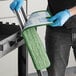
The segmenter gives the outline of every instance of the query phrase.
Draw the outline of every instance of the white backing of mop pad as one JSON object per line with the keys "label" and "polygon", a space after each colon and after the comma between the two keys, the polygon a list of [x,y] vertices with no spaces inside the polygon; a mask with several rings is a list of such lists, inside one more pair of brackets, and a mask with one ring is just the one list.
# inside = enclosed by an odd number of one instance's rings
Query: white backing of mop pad
{"label": "white backing of mop pad", "polygon": [[25,28],[23,29],[26,29],[32,27],[36,27],[46,25],[53,23],[49,21],[46,19],[51,17],[51,15],[47,12],[49,11],[43,10],[41,11],[37,11],[32,13],[28,19],[27,23],[25,24]]}

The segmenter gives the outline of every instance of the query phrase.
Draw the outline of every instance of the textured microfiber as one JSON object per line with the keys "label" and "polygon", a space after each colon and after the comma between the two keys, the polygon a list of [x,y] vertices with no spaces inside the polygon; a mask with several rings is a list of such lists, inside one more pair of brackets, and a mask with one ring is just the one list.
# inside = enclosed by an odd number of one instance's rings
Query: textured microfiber
{"label": "textured microfiber", "polygon": [[37,32],[35,27],[30,27],[32,28],[24,29],[22,33],[22,34],[26,43],[31,57],[34,65],[37,70],[41,70],[46,68],[50,66],[50,62],[46,53],[46,51],[40,38]]}
{"label": "textured microfiber", "polygon": [[[40,11],[32,13],[29,19],[26,24],[26,26],[23,31],[22,34],[25,41],[26,45],[28,48],[28,50],[32,59],[34,65],[37,70],[40,70],[45,69],[50,66],[50,62],[46,52],[46,49],[45,49],[43,44],[36,30],[36,27],[41,26],[52,23],[50,22],[48,22],[46,18],[47,17],[51,17],[49,13],[46,11]],[[41,22],[40,21],[38,25],[38,20],[37,22],[38,18]],[[42,17],[42,21],[41,19]],[[36,23],[35,21],[36,19]]]}

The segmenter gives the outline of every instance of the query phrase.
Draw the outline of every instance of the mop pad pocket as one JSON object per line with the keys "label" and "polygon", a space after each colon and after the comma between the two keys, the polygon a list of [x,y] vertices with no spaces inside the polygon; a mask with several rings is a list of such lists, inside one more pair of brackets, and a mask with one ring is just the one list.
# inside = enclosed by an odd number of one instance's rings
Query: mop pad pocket
{"label": "mop pad pocket", "polygon": [[31,27],[35,27],[47,25],[54,23],[49,21],[46,19],[51,17],[51,16],[49,12],[45,10],[41,10],[43,11],[37,11],[31,14],[26,24],[25,23],[25,28],[24,29],[30,28]]}

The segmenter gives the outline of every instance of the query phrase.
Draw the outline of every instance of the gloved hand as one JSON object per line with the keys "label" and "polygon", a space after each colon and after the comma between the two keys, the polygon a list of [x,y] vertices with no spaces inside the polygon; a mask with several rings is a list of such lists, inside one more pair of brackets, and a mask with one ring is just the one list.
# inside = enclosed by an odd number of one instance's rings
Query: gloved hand
{"label": "gloved hand", "polygon": [[14,11],[14,10],[18,11],[21,7],[23,4],[24,0],[14,0],[10,5],[11,10]]}
{"label": "gloved hand", "polygon": [[59,26],[63,26],[67,20],[71,17],[70,11],[66,9],[67,10],[62,11],[58,13],[54,16],[50,18],[48,18],[48,21],[50,21],[54,23],[50,24],[50,26],[55,27]]}

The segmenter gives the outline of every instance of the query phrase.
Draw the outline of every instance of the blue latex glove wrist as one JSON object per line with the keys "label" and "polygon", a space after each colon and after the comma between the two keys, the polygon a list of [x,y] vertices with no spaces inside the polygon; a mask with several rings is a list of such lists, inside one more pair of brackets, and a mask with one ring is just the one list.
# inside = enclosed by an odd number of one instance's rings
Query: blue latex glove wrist
{"label": "blue latex glove wrist", "polygon": [[18,11],[21,7],[23,4],[24,0],[14,0],[10,5],[11,10],[14,11],[14,10]]}
{"label": "blue latex glove wrist", "polygon": [[50,21],[54,23],[50,24],[50,26],[55,27],[59,26],[63,26],[67,20],[71,17],[70,11],[66,9],[67,10],[62,11],[58,13],[54,16],[50,18],[48,18],[48,21]]}

